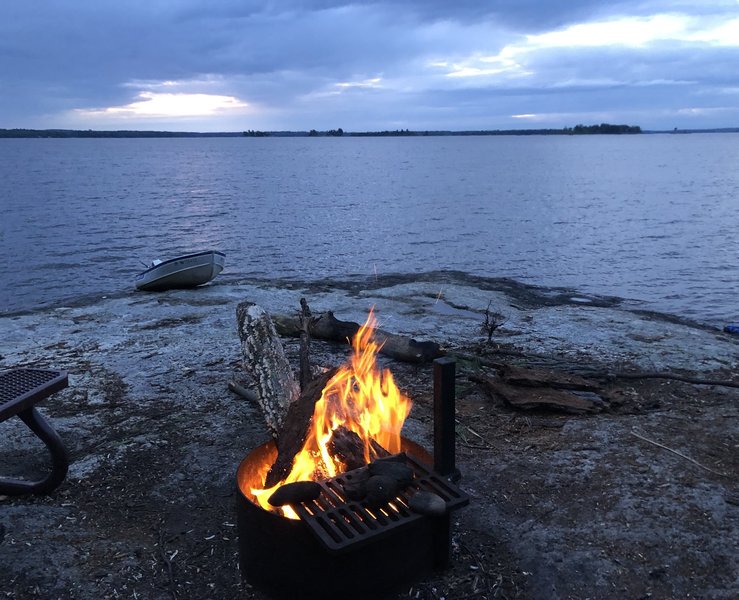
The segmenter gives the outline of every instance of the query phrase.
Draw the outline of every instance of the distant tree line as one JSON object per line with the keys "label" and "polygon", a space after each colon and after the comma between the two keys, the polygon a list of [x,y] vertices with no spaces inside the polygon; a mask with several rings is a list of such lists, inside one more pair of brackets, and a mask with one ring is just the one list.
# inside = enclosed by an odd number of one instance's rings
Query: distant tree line
{"label": "distant tree line", "polygon": [[559,129],[552,128],[530,129],[486,130],[451,131],[412,131],[408,129],[356,132],[345,132],[341,128],[324,131],[312,129],[306,134],[310,137],[339,136],[365,137],[412,136],[473,136],[506,135],[574,135],[597,134],[633,134],[642,133],[641,127],[628,125],[603,123],[589,126],[579,124],[573,127],[567,127]]}
{"label": "distant tree line", "polygon": [[391,131],[387,130],[375,132],[353,132],[348,135],[356,137],[381,136],[379,137],[388,136],[413,136],[420,135],[420,132],[413,132],[408,129],[402,130],[403,129]]}
{"label": "distant tree line", "polygon": [[603,124],[587,126],[580,124],[577,125],[573,128],[565,128],[565,132],[573,134],[635,134],[642,133],[640,126],[618,125],[603,123]]}
{"label": "distant tree line", "polygon": [[324,136],[339,137],[343,136],[344,132],[342,128],[337,128],[339,129],[334,129],[323,132],[320,132],[312,128],[308,133],[308,137],[320,137]]}
{"label": "distant tree line", "polygon": [[338,137],[346,136],[357,137],[420,136],[480,136],[503,135],[571,135],[606,134],[638,134],[643,132],[640,126],[602,123],[598,125],[577,125],[560,129],[545,128],[540,129],[478,130],[456,131],[412,131],[408,129],[357,132],[345,132],[342,128],[320,131],[313,129],[307,131],[265,131],[249,130],[241,132],[181,132],[124,130],[112,131],[78,130],[50,129],[43,130],[23,129],[0,129],[0,138],[169,138],[202,137]]}

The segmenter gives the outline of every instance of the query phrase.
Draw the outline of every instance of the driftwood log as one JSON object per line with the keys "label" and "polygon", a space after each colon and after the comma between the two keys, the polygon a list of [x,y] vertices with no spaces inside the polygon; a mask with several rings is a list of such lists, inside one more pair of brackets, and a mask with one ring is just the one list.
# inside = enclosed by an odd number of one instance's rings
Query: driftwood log
{"label": "driftwood log", "polygon": [[[375,340],[382,345],[380,353],[400,361],[415,363],[429,362],[443,354],[438,344],[429,341],[419,342],[409,337],[388,333],[377,329],[374,333]],[[312,317],[309,328],[310,334],[313,338],[334,341],[344,342],[351,341],[361,326],[356,322],[338,320],[331,311],[327,312]],[[276,330],[281,335],[291,337],[299,337],[303,331],[299,317],[283,315],[277,315],[273,317]]]}
{"label": "driftwood log", "polygon": [[529,387],[548,387],[556,389],[596,392],[600,389],[599,385],[588,379],[572,374],[544,369],[520,367],[508,364],[501,364],[497,370],[499,376],[506,384]]}
{"label": "driftwood log", "polygon": [[281,342],[269,315],[263,308],[251,302],[245,301],[237,306],[238,331],[241,342],[244,368],[256,380],[259,404],[272,437],[278,437],[289,409],[292,404],[298,400],[300,393],[299,386],[295,379]]}
{"label": "driftwood log", "polygon": [[495,399],[501,400],[512,407],[525,410],[540,409],[546,409],[578,414],[599,412],[608,407],[607,401],[597,394],[591,391],[570,390],[552,387],[544,384],[532,385],[530,381],[522,385],[510,383],[498,377],[474,374],[470,376],[470,379],[482,385],[485,392]]}

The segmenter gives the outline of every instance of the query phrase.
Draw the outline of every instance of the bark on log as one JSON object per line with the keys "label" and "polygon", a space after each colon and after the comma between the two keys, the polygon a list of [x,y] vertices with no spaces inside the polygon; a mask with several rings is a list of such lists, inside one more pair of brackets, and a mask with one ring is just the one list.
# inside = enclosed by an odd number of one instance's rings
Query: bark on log
{"label": "bark on log", "polygon": [[266,477],[265,482],[265,488],[272,487],[281,481],[289,474],[296,456],[303,446],[310,426],[316,402],[320,399],[323,388],[334,375],[339,368],[333,368],[311,381],[296,401],[291,404],[285,417],[283,426],[276,441],[278,455]]}
{"label": "bark on log", "polygon": [[257,383],[259,403],[269,430],[273,437],[278,437],[289,409],[299,399],[300,391],[284,352],[282,344],[269,315],[259,306],[249,301],[240,303],[237,307],[238,330],[241,343],[244,367]]}
{"label": "bark on log", "polygon": [[[375,340],[382,345],[380,353],[400,361],[416,363],[429,362],[444,354],[436,343],[427,341],[419,342],[414,339],[385,332],[377,329],[374,333]],[[318,316],[313,318],[310,330],[311,337],[319,339],[343,342],[351,341],[361,326],[354,322],[338,320],[330,310]],[[301,326],[298,318],[284,315],[274,316],[274,321],[276,329],[280,335],[295,337],[300,336]]]}

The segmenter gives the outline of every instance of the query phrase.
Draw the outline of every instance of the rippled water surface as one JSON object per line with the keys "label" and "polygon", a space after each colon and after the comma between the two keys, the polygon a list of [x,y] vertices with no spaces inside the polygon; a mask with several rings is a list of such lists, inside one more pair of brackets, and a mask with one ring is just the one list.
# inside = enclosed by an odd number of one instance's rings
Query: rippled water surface
{"label": "rippled water surface", "polygon": [[312,278],[380,273],[406,273],[450,269],[639,300],[647,307],[718,324],[739,319],[739,134],[695,134],[687,135],[508,137],[83,139],[0,140],[0,202],[3,210],[0,225],[0,313],[35,308],[83,295],[116,293],[130,288],[144,261],[212,247],[227,252],[227,267],[218,280],[244,276]]}

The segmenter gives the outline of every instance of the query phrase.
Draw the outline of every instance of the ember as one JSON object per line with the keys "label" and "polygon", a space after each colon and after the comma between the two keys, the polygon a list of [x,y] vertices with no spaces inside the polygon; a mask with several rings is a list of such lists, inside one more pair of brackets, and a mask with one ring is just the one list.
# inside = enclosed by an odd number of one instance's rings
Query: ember
{"label": "ember", "polygon": [[[380,345],[372,338],[376,320],[372,312],[353,340],[353,353],[348,363],[338,369],[325,386],[315,406],[309,429],[302,447],[295,457],[288,475],[270,488],[263,485],[272,465],[269,459],[264,463],[253,481],[243,482],[260,506],[267,510],[274,510],[268,501],[274,492],[285,484],[300,481],[319,481],[372,462],[376,458],[401,452],[400,431],[411,408],[411,400],[400,392],[390,371],[377,367],[376,358]],[[287,518],[298,519],[297,514],[288,505],[279,509]]]}

